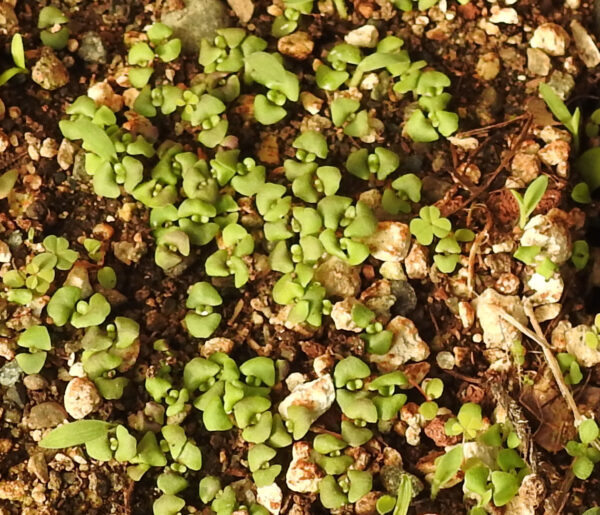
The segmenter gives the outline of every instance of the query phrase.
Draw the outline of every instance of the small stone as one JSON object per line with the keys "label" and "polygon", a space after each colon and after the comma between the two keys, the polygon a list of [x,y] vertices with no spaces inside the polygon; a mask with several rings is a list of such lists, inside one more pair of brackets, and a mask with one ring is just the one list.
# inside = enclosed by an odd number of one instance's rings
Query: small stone
{"label": "small stone", "polygon": [[19,26],[19,22],[14,10],[13,6],[6,2],[0,2],[0,34],[10,37],[15,34],[18,30]]}
{"label": "small stone", "polygon": [[573,77],[570,73],[559,71],[561,70],[556,70],[552,72],[552,73],[547,83],[555,92],[562,100],[566,100],[569,96],[575,85],[575,81]]}
{"label": "small stone", "polygon": [[52,159],[57,156],[58,149],[58,145],[56,141],[52,138],[45,138],[42,142],[40,149],[40,156],[44,158]]}
{"label": "small stone", "polygon": [[[173,29],[175,37],[181,38],[182,43],[182,47],[185,52],[197,52],[199,42],[203,37],[212,40],[216,34],[216,30],[229,25],[229,18],[226,6],[219,0],[186,0],[186,6],[182,9],[165,12],[162,16],[161,21]],[[242,5],[238,3],[238,8]]]}
{"label": "small stone", "polygon": [[555,319],[560,313],[562,309],[562,305],[559,303],[553,303],[540,306],[534,309],[534,314],[537,321],[541,323],[547,321]]}
{"label": "small stone", "polygon": [[500,70],[500,59],[498,55],[494,52],[489,52],[479,57],[476,67],[476,73],[481,79],[486,81],[494,79],[499,74]]}
{"label": "small stone", "polygon": [[300,384],[281,402],[278,409],[280,414],[284,419],[288,418],[287,410],[291,406],[297,405],[306,407],[310,413],[311,423],[315,421],[331,407],[335,399],[335,388],[330,374],[326,374],[315,380]]}
{"label": "small stone", "polygon": [[227,0],[228,3],[241,23],[245,23],[249,22],[252,17],[254,10],[254,2],[251,0]]}
{"label": "small stone", "polygon": [[565,178],[568,176],[569,165],[568,164],[571,147],[570,147],[569,143],[563,140],[558,139],[544,146],[538,154],[542,162],[550,166],[556,166],[556,171],[559,176]]}
{"label": "small stone", "polygon": [[21,480],[0,480],[0,499],[4,500],[13,501],[19,501],[24,499],[27,490],[25,482]]}
{"label": "small stone", "polygon": [[65,408],[69,415],[75,419],[83,419],[98,408],[102,401],[95,384],[87,378],[74,378],[67,385],[64,396],[64,402]]}
{"label": "small stone", "polygon": [[3,241],[0,241],[0,263],[7,263],[11,262],[12,254],[8,245],[8,244]]}
{"label": "small stone", "polygon": [[436,362],[439,367],[444,370],[450,370],[454,368],[455,364],[455,359],[454,355],[450,352],[446,351],[441,351],[436,356]]}
{"label": "small stone", "polygon": [[42,47],[40,59],[35,64],[32,69],[31,74],[32,80],[46,90],[53,91],[66,85],[69,81],[69,74],[65,66],[56,56],[53,50],[48,47]]}
{"label": "small stone", "polygon": [[62,170],[68,170],[72,166],[74,162],[74,158],[77,147],[70,141],[65,138],[62,141],[59,147],[57,157],[57,161],[59,165]]}
{"label": "small stone", "polygon": [[64,285],[67,286],[75,286],[81,290],[81,297],[85,299],[93,294],[94,291],[90,281],[87,267],[81,264],[75,264],[71,269],[66,277]]}
{"label": "small stone", "polygon": [[88,88],[87,95],[94,100],[97,106],[105,105],[114,112],[117,112],[121,110],[123,106],[123,97],[120,95],[115,93],[110,84],[106,81],[101,81]]}
{"label": "small stone", "polygon": [[92,32],[87,32],[82,36],[78,52],[78,56],[86,62],[89,63],[105,63],[107,55],[102,39],[98,33],[90,31]]}
{"label": "small stone", "polygon": [[481,295],[472,302],[475,308],[476,314],[483,331],[483,340],[488,348],[497,348],[508,350],[512,347],[513,343],[521,341],[521,332],[499,315],[503,311],[512,316],[523,325],[527,325],[527,317],[520,300],[518,296],[501,295],[492,288],[487,288]]}
{"label": "small stone", "polygon": [[371,256],[379,260],[397,262],[402,261],[408,254],[411,243],[411,237],[408,225],[400,222],[390,221],[378,222],[377,228],[371,236],[363,239],[363,241],[369,248]]}
{"label": "small stone", "polygon": [[401,263],[397,262],[385,261],[380,267],[379,271],[382,276],[383,277],[390,280],[406,280],[407,277],[404,271]]}
{"label": "small stone", "polygon": [[570,38],[567,32],[559,25],[552,23],[545,23],[536,28],[529,43],[532,48],[538,48],[542,50],[550,56],[561,56],[565,55],[566,50],[569,45]]}
{"label": "small stone", "polygon": [[[592,330],[586,325],[579,325],[575,327],[566,329],[557,327],[554,331],[560,330],[564,330],[564,338],[566,342],[566,351],[576,357],[579,364],[585,367],[592,367],[600,363],[600,349],[590,347],[586,342],[586,334]],[[554,333],[552,338],[554,341]]]}
{"label": "small stone", "polygon": [[382,355],[374,354],[369,354],[369,361],[376,364],[380,372],[391,372],[411,360],[416,361],[424,361],[429,355],[429,347],[420,337],[417,329],[413,322],[409,319],[398,315],[387,324],[386,329],[393,333],[392,345],[387,353]]}
{"label": "small stone", "polygon": [[540,174],[541,170],[539,158],[535,154],[528,152],[517,152],[514,157],[511,163],[511,175],[507,180],[507,187],[516,188],[523,188],[535,179]]}
{"label": "small stone", "polygon": [[535,515],[537,508],[541,505],[545,498],[546,491],[544,479],[536,474],[529,474],[524,477],[518,490],[518,494],[509,501],[505,508],[504,515]]}
{"label": "small stone", "polygon": [[19,380],[21,372],[22,372],[16,360],[5,363],[0,369],[0,385],[5,386],[13,386]]}
{"label": "small stone", "polygon": [[427,277],[429,269],[428,262],[428,248],[415,242],[412,246],[409,253],[405,259],[404,264],[407,276],[411,279],[423,279]]}
{"label": "small stone", "polygon": [[24,377],[23,382],[25,386],[28,390],[36,391],[45,389],[48,385],[48,381],[44,377],[39,374],[32,374]]}
{"label": "small stone", "polygon": [[120,261],[127,265],[138,262],[145,253],[147,246],[143,243],[134,243],[127,241],[122,241],[118,242],[113,242],[113,251],[116,258]]}
{"label": "small stone", "polygon": [[30,411],[24,422],[26,426],[32,429],[37,429],[52,428],[67,420],[67,413],[59,403],[53,401],[49,401],[33,406]]}
{"label": "small stone", "polygon": [[562,219],[560,210],[553,209],[547,214],[542,214],[532,217],[525,226],[520,242],[521,246],[537,246],[541,247],[541,253],[547,256],[551,261],[557,265],[561,265],[567,261],[571,255],[571,244],[570,231]]}
{"label": "small stone", "polygon": [[300,100],[305,110],[307,110],[310,114],[314,115],[318,113],[321,109],[323,104],[323,100],[313,94],[309,92],[304,91],[300,93]]}
{"label": "small stone", "polygon": [[312,53],[314,47],[314,43],[310,38],[309,34],[303,31],[297,31],[293,33],[282,37],[278,40],[277,47],[280,53],[287,55],[295,59],[303,60],[309,57]]}
{"label": "small stone", "polygon": [[575,45],[581,59],[588,68],[593,68],[600,64],[600,51],[597,45],[591,36],[581,24],[578,20],[572,20],[570,26],[572,32]]}
{"label": "small stone", "polygon": [[314,463],[312,456],[312,448],[308,442],[298,441],[293,444],[292,451],[292,459],[286,474],[286,484],[291,491],[301,493],[317,493],[319,488],[319,483],[324,476],[323,470]]}
{"label": "small stone", "polygon": [[509,24],[519,24],[519,19],[517,11],[513,8],[500,8],[497,6],[493,6],[491,9],[492,16],[489,19],[490,22],[496,24],[500,23]]}
{"label": "small stone", "polygon": [[279,515],[281,508],[283,495],[280,487],[275,483],[265,486],[257,487],[257,503],[264,507],[273,515]]}
{"label": "small stone", "polygon": [[554,276],[547,279],[540,274],[534,273],[529,280],[528,283],[529,288],[533,290],[534,294],[529,297],[530,302],[534,307],[547,304],[551,304],[559,302],[562,296],[564,289],[564,282],[560,274],[556,273]]}
{"label": "small stone", "polygon": [[469,302],[465,301],[460,301],[458,304],[459,317],[464,328],[467,329],[471,328],[474,322],[475,317],[475,313],[473,308]]}
{"label": "small stone", "polygon": [[315,280],[321,283],[325,289],[328,297],[339,297],[343,298],[356,296],[360,290],[361,282],[359,269],[349,265],[344,261],[336,257],[331,256],[318,266],[315,272]]}
{"label": "small stone", "polygon": [[47,483],[49,479],[48,466],[43,452],[37,452],[29,458],[27,465],[27,471],[31,474],[35,475],[42,483]]}
{"label": "small stone", "polygon": [[230,354],[234,347],[234,343],[232,339],[221,337],[217,337],[209,339],[200,346],[200,353],[202,357],[207,358],[213,354],[217,352],[228,354]]}
{"label": "small stone", "polygon": [[396,301],[391,305],[394,314],[405,316],[416,308],[417,302],[417,297],[414,289],[410,283],[406,280],[394,280],[390,282],[391,288],[391,292]]}
{"label": "small stone", "polygon": [[379,39],[379,34],[377,28],[372,25],[365,25],[349,32],[344,38],[345,42],[358,47],[371,48],[375,48]]}
{"label": "small stone", "polygon": [[541,50],[536,48],[527,48],[527,64],[529,72],[535,75],[542,76],[546,76],[550,73],[551,67],[551,62],[550,57]]}
{"label": "small stone", "polygon": [[336,329],[358,333],[362,332],[362,328],[356,325],[352,318],[352,308],[359,302],[355,299],[350,297],[334,304],[331,313],[331,317],[334,322]]}

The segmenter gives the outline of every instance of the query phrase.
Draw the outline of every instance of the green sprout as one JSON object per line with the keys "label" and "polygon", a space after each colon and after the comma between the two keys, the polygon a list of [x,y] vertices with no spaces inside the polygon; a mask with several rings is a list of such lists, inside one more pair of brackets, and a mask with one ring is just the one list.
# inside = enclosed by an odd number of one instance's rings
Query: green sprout
{"label": "green sprout", "polygon": [[483,427],[483,421],[481,411],[481,405],[469,402],[462,405],[456,418],[452,418],[447,421],[445,425],[445,433],[452,436],[455,435],[463,434],[466,439],[474,439]]}
{"label": "green sprout", "polygon": [[572,464],[573,472],[577,478],[584,480],[589,478],[593,472],[596,463],[600,462],[600,453],[593,444],[597,441],[599,434],[599,429],[597,423],[591,419],[586,419],[579,425],[578,430],[579,442],[571,440],[567,443],[566,447],[567,453],[575,458]]}
{"label": "green sprout", "polygon": [[431,496],[433,500],[436,497],[440,489],[454,477],[460,469],[463,459],[463,445],[458,445],[447,452],[435,460],[435,470],[433,480],[431,486]]}
{"label": "green sprout", "polygon": [[268,486],[274,483],[275,479],[281,471],[282,467],[278,464],[273,465],[269,463],[277,454],[276,450],[264,444],[258,444],[251,447],[248,452],[248,464],[249,468],[252,473],[253,480],[257,487]]}
{"label": "green sprout", "polygon": [[78,258],[78,254],[76,251],[69,249],[69,244],[68,240],[62,237],[59,237],[52,235],[45,237],[43,245],[47,251],[56,256],[57,260],[56,264],[56,268],[60,270],[69,270]]}
{"label": "green sprout", "polygon": [[19,74],[24,74],[28,73],[26,65],[22,35],[18,33],[12,37],[11,44],[11,53],[14,65],[13,67],[9,68],[0,74],[0,86],[6,84],[10,79]]}
{"label": "green sprout", "polygon": [[225,249],[218,250],[206,259],[205,266],[206,273],[212,277],[227,277],[233,275],[236,288],[243,286],[249,280],[249,273],[247,265],[242,258],[250,255],[254,250],[254,240],[244,227],[238,224],[230,224],[223,229],[222,234],[222,241]]}
{"label": "green sprout", "polygon": [[40,10],[38,21],[38,29],[42,29],[40,33],[40,38],[43,44],[56,50],[60,50],[66,47],[70,32],[66,24],[70,21],[59,9],[53,6],[47,6]]}
{"label": "green sprout", "polygon": [[[559,366],[564,376],[566,384],[579,384],[583,379],[583,375],[576,357],[569,353],[563,352],[556,355]],[[586,333],[586,343],[588,342],[593,343],[592,338],[587,337]]]}
{"label": "green sprout", "polygon": [[554,116],[563,124],[572,135],[576,154],[578,153],[579,145],[579,134],[581,114],[579,107],[571,114],[567,107],[561,99],[552,88],[552,87],[542,82],[539,86],[539,92]]}
{"label": "green sprout", "polygon": [[441,216],[440,210],[434,206],[426,206],[420,209],[418,218],[413,218],[410,223],[410,230],[420,244],[425,245],[429,245],[433,242],[434,236],[441,238],[445,238],[450,232],[452,227],[450,220]]}
{"label": "green sprout", "polygon": [[264,86],[269,90],[266,96],[261,94],[256,96],[254,102],[254,116],[258,122],[264,125],[269,125],[277,122],[284,118],[287,113],[283,106],[287,99],[295,103],[299,97],[299,82],[297,76],[285,69],[275,55],[260,51],[245,56],[246,75],[256,82]]}
{"label": "green sprout", "polygon": [[515,190],[510,190],[517,202],[519,207],[519,211],[520,215],[518,224],[520,228],[524,228],[527,221],[541,200],[546,191],[548,184],[548,177],[544,175],[541,175],[529,184],[523,196]]}
{"label": "green sprout", "polygon": [[362,149],[352,152],[348,157],[346,163],[347,170],[352,174],[364,180],[368,180],[372,174],[375,174],[378,180],[384,180],[397,169],[400,163],[400,157],[396,153],[381,147],[376,147],[373,153],[369,154],[367,149]]}
{"label": "green sprout", "polygon": [[186,314],[184,322],[189,333],[196,338],[207,338],[211,336],[218,326],[221,320],[221,315],[213,312],[214,307],[221,305],[223,301],[216,289],[208,283],[204,282],[197,282],[188,289],[188,297],[186,303],[186,307],[191,310]]}
{"label": "green sprout", "polygon": [[20,368],[27,374],[37,374],[43,367],[47,356],[47,352],[52,348],[50,336],[45,326],[33,326],[28,328],[21,334],[17,340],[17,345],[24,348],[28,349],[28,353],[20,353],[16,355],[16,360]]}

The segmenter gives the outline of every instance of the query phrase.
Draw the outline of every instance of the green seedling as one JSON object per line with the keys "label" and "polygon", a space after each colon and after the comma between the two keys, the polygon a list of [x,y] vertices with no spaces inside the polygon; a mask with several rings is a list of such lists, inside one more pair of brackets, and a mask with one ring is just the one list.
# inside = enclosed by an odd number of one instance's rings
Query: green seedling
{"label": "green seedling", "polygon": [[269,90],[266,96],[261,94],[256,96],[254,102],[254,116],[260,124],[269,125],[278,122],[286,116],[287,112],[282,106],[289,100],[293,102],[297,101],[299,97],[299,82],[297,76],[285,69],[281,62],[272,54],[264,52],[254,52],[244,57],[247,77],[264,86]]}
{"label": "green seedling", "polygon": [[445,238],[450,232],[452,228],[451,222],[446,218],[441,216],[440,210],[434,206],[425,206],[419,210],[419,217],[411,220],[410,225],[410,230],[420,244],[425,245],[429,245],[433,242],[434,236],[441,238]]}
{"label": "green seedling", "polygon": [[55,269],[58,259],[55,255],[49,252],[36,255],[26,266],[25,269],[26,274],[25,285],[31,291],[38,294],[44,294],[49,288],[55,277]]}
{"label": "green seedling", "polygon": [[548,177],[544,175],[540,176],[530,183],[523,196],[515,190],[510,190],[519,205],[519,227],[524,228],[529,218],[541,200],[545,193],[548,186]]}
{"label": "green seedling", "polygon": [[42,29],[40,33],[40,38],[43,44],[57,50],[61,50],[66,47],[70,32],[66,24],[70,21],[59,9],[53,6],[47,6],[40,10],[38,21],[38,29]]}
{"label": "green seedling", "polygon": [[0,175],[0,200],[7,198],[12,191],[16,183],[19,176],[18,170],[12,169]]}
{"label": "green seedling", "polygon": [[78,254],[76,251],[69,249],[69,244],[68,240],[62,237],[59,237],[52,235],[45,237],[43,243],[44,249],[57,257],[56,268],[60,270],[70,270],[73,265],[78,258]]}
{"label": "green seedling", "polygon": [[420,202],[422,185],[421,180],[414,174],[410,173],[403,175],[392,182],[391,187],[384,190],[382,198],[382,207],[389,213],[395,215],[402,213],[407,214],[411,212],[411,202],[416,203]]}
{"label": "green seedling", "polygon": [[[578,384],[582,381],[583,377],[579,364],[577,361],[576,357],[568,353],[564,352],[562,353],[558,353],[556,357],[565,379],[565,384]],[[588,341],[592,344],[592,339],[586,336],[586,344]]]}
{"label": "green seedling", "polygon": [[205,282],[198,282],[191,286],[188,292],[188,297],[186,303],[186,307],[191,310],[186,315],[184,322],[189,333],[196,338],[207,338],[212,335],[220,323],[221,319],[221,315],[213,312],[213,308],[222,304],[222,298],[213,286]]}
{"label": "green seedling", "polygon": [[440,489],[456,475],[460,469],[463,459],[463,449],[462,445],[458,445],[447,452],[435,460],[435,470],[433,480],[431,486],[431,496],[433,500],[436,497]]}
{"label": "green seedling", "polygon": [[0,86],[6,84],[10,79],[19,74],[24,74],[28,73],[26,66],[25,55],[22,35],[18,33],[12,37],[11,44],[11,55],[15,66],[11,67],[0,74]]}
{"label": "green seedling", "polygon": [[544,83],[539,84],[539,92],[554,116],[563,124],[572,135],[576,154],[578,153],[579,145],[579,133],[581,114],[579,107],[571,114],[566,105],[551,87]]}
{"label": "green seedling", "polygon": [[381,147],[376,147],[373,153],[369,154],[367,149],[356,150],[349,155],[346,164],[347,170],[352,174],[364,180],[368,180],[373,173],[379,180],[384,180],[391,174],[396,171],[400,163],[400,157],[396,153]]}
{"label": "green seedling", "polygon": [[244,227],[238,224],[230,224],[225,227],[222,232],[222,241],[225,248],[217,251],[207,258],[205,265],[206,272],[209,276],[216,277],[223,277],[234,276],[234,284],[238,288],[244,285],[248,280],[249,276],[248,267],[242,258],[250,255],[254,250],[254,240]]}
{"label": "green seedling", "polygon": [[470,402],[462,405],[456,418],[452,418],[447,421],[445,427],[446,434],[451,435],[456,435],[463,434],[464,438],[469,439],[474,439],[483,426],[483,420],[481,412],[481,405]]}
{"label": "green seedling", "polygon": [[21,334],[17,340],[17,344],[21,347],[28,349],[29,352],[17,354],[16,359],[19,366],[26,374],[37,374],[43,367],[47,356],[47,352],[52,348],[50,336],[45,326],[32,326],[27,329]]}
{"label": "green seedling", "polygon": [[99,293],[95,293],[90,297],[89,301],[80,300],[76,303],[74,312],[72,314],[70,322],[76,328],[84,328],[92,326],[97,326],[103,323],[106,319],[111,311],[111,307],[109,303],[103,295]]}
{"label": "green seedling", "polygon": [[600,453],[593,444],[598,439],[599,431],[597,423],[591,419],[586,419],[579,425],[578,430],[579,442],[573,440],[568,442],[566,446],[567,453],[574,457],[572,465],[573,472],[576,477],[583,480],[588,479],[594,471],[595,466],[600,460]]}
{"label": "green seedling", "polygon": [[274,465],[269,463],[277,454],[276,450],[263,444],[257,444],[250,448],[248,452],[248,465],[253,477],[254,482],[258,488],[270,485],[274,483],[275,479],[281,471],[282,467],[278,464]]}

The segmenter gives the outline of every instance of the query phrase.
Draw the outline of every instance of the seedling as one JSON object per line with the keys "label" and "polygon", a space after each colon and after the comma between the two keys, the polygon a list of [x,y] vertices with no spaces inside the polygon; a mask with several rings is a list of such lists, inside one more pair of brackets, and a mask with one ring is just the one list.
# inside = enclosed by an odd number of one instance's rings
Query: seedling
{"label": "seedling", "polygon": [[566,105],[551,87],[544,83],[539,84],[539,92],[554,116],[562,123],[573,136],[574,148],[575,154],[578,154],[579,144],[579,133],[581,114],[579,107],[571,114]]}
{"label": "seedling", "polygon": [[18,33],[12,37],[11,44],[11,55],[15,66],[11,67],[0,74],[0,86],[1,86],[8,82],[10,79],[19,74],[29,73],[26,67],[25,55],[22,36]]}
{"label": "seedling", "polygon": [[16,359],[19,366],[26,374],[37,374],[43,367],[47,356],[47,352],[52,348],[50,336],[45,326],[32,326],[25,330],[18,338],[17,343],[20,347],[26,348],[30,352],[17,354]]}
{"label": "seedling", "polygon": [[279,60],[274,55],[264,52],[255,52],[245,56],[246,75],[254,81],[264,86],[269,90],[266,96],[261,94],[256,96],[254,102],[254,114],[257,121],[262,124],[269,125],[278,122],[286,116],[287,112],[282,106],[288,101],[297,102],[299,95],[299,82],[296,75],[286,70]]}
{"label": "seedling", "polygon": [[599,433],[598,425],[593,419],[586,419],[579,425],[578,430],[579,442],[575,441],[569,441],[566,447],[567,453],[575,458],[572,464],[573,473],[580,479],[584,480],[589,478],[593,472],[596,463],[600,462],[600,453],[593,444],[597,440]]}
{"label": "seedling", "polygon": [[204,282],[199,282],[191,286],[188,292],[188,297],[186,303],[187,308],[193,310],[188,312],[185,317],[184,324],[190,334],[196,338],[207,338],[211,336],[218,326],[221,320],[221,315],[213,312],[213,308],[222,304],[222,299],[214,287],[208,283]]}
{"label": "seedling", "polygon": [[434,237],[443,238],[449,234],[452,228],[451,222],[446,218],[441,216],[440,210],[434,206],[425,206],[419,210],[419,217],[411,220],[410,225],[410,230],[420,244],[425,245],[430,245],[433,241]]}
{"label": "seedling", "polygon": [[368,180],[373,173],[379,180],[384,180],[397,169],[400,163],[400,157],[396,153],[381,147],[376,147],[373,153],[369,154],[367,149],[362,149],[352,152],[349,156],[346,162],[346,168],[352,174],[364,180]]}
{"label": "seedling", "polygon": [[[562,353],[558,353],[556,357],[565,379],[565,384],[578,384],[582,381],[583,377],[580,367],[575,356],[574,355],[564,352]],[[586,336],[586,343],[594,343],[591,337]]]}
{"label": "seedling", "polygon": [[456,418],[452,418],[447,421],[445,427],[446,434],[451,435],[456,435],[463,434],[465,439],[474,439],[483,426],[483,421],[481,411],[481,405],[470,402],[462,405]]}
{"label": "seedling", "polygon": [[230,224],[223,229],[222,236],[222,241],[225,248],[217,251],[207,258],[205,265],[206,272],[209,276],[216,277],[227,277],[233,274],[235,286],[238,288],[244,285],[248,281],[249,275],[248,269],[246,264],[242,258],[251,254],[254,250],[254,241],[251,235],[247,232],[245,228],[237,224]]}
{"label": "seedling", "polygon": [[440,489],[454,477],[458,472],[461,466],[463,459],[463,449],[462,445],[458,445],[436,459],[435,464],[436,468],[431,486],[431,496],[433,500],[436,497]]}
{"label": "seedling", "polygon": [[536,208],[546,191],[548,184],[548,177],[543,174],[530,183],[523,196],[515,190],[510,190],[519,205],[519,211],[520,215],[518,224],[520,228],[524,228],[530,216]]}
{"label": "seedling", "polygon": [[40,10],[38,21],[38,29],[42,29],[40,33],[40,38],[43,44],[56,50],[60,50],[66,47],[70,32],[66,24],[70,21],[59,9],[53,6],[47,6]]}

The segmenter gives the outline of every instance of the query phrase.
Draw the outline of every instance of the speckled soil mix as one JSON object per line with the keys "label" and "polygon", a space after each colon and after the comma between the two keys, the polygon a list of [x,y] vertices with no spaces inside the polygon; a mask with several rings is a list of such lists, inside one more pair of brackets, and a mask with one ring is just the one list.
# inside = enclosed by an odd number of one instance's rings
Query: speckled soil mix
{"label": "speckled soil mix", "polygon": [[[600,418],[600,350],[589,342],[600,307],[600,220],[597,190],[585,203],[573,201],[572,192],[586,166],[574,165],[579,154],[600,145],[594,111],[600,107],[600,4],[582,0],[444,0],[426,9],[404,12],[387,0],[348,0],[346,18],[338,16],[338,4],[324,0],[300,18],[297,31],[278,39],[270,34],[274,19],[284,16],[290,3],[243,0],[177,0],[0,0],[0,73],[12,66],[11,42],[15,33],[23,36],[27,69],[0,87],[0,173],[17,172],[12,189],[0,178],[0,411],[0,514],[94,514],[257,513],[318,514],[322,513],[377,514],[377,500],[387,494],[396,499],[401,478],[410,478],[409,509],[394,514],[580,514],[600,504],[599,467],[584,480],[575,477],[567,442],[577,440],[581,420]],[[287,320],[290,309],[272,300],[281,273],[272,269],[273,242],[264,235],[265,216],[252,195],[237,196],[240,223],[255,242],[253,250],[241,256],[249,281],[236,286],[232,275],[208,276],[204,268],[209,255],[226,247],[222,237],[191,250],[172,267],[157,266],[156,246],[176,251],[158,241],[147,204],[123,190],[113,198],[96,194],[80,139],[65,139],[58,125],[75,99],[85,94],[117,115],[122,129],[162,141],[175,140],[196,158],[211,162],[217,151],[235,149],[265,167],[268,181],[291,187],[283,163],[298,156],[293,145],[299,134],[315,131],[326,136],[327,164],[343,171],[340,193],[373,211],[374,234],[361,239],[371,255],[354,265],[324,252],[314,264],[314,280],[325,292],[320,325]],[[177,60],[155,63],[156,84],[172,84],[183,90],[204,80],[197,47],[202,38],[213,40],[217,27],[235,26],[264,39],[302,83],[298,102],[286,102],[287,117],[268,126],[255,121],[254,95],[266,89],[245,83],[226,111],[229,135],[215,148],[202,145],[179,114],[146,118],[132,109],[138,91],[127,81],[129,47],[147,39],[144,29],[160,20],[173,27],[184,48]],[[225,431],[207,431],[192,391],[189,399],[154,399],[146,380],[162,376],[165,365],[180,379],[187,362],[221,352],[239,364],[259,355],[274,360],[277,373],[268,395],[280,421],[290,419],[290,405],[311,406],[310,431],[278,450],[273,462],[282,466],[273,487],[257,487],[248,460],[249,440],[237,426]],[[458,129],[432,142],[417,142],[407,135],[406,122],[416,103],[396,90],[389,73],[370,73],[345,96],[358,99],[371,120],[368,133],[353,137],[332,123],[332,92],[317,87],[317,73],[334,44],[346,42],[368,54],[386,35],[401,38],[412,62],[420,61],[449,77],[450,111],[458,115]],[[343,386],[335,365],[353,355],[371,367],[351,388],[364,389],[381,374],[402,371],[404,402],[394,414],[369,423],[371,439],[342,450],[354,470],[368,472],[373,481],[368,493],[329,510],[318,490],[326,469],[312,449],[317,434],[343,438],[341,423],[353,420],[335,400]],[[99,420],[123,426],[139,441],[149,432],[160,437],[163,424],[178,425],[203,453],[199,472],[172,461],[134,477],[131,460],[95,459],[81,445],[52,450],[39,444],[52,429],[76,420]],[[109,401],[82,362],[84,328],[56,321],[45,306],[64,284],[105,296],[113,317],[125,317],[139,323],[139,333],[118,366],[102,379],[127,378],[123,394]],[[490,426],[506,428],[520,462],[501,470],[518,478],[517,488],[506,502],[490,501],[476,512],[478,498],[462,486],[468,463],[483,463],[493,471],[500,466],[481,437]],[[31,259],[49,249],[42,243],[49,234],[63,237],[78,254],[64,268],[58,264],[45,288],[13,286],[9,272],[19,270],[32,276]],[[209,281],[222,297],[219,327],[206,338],[193,338],[185,324],[191,285]],[[418,239],[412,224],[424,206],[435,206],[455,229],[473,232],[454,252]],[[368,184],[345,171],[351,150],[378,147],[392,150],[401,158],[388,179],[367,172]],[[34,326],[46,327],[53,343],[38,373],[24,373],[15,357],[26,352],[21,335]],[[70,35],[64,49],[54,50],[40,42],[39,12],[50,3],[67,16]],[[392,179],[411,173],[422,183],[419,198],[404,199],[408,209],[391,214],[381,206]],[[580,108],[579,149],[572,134],[555,118],[538,92],[541,83],[549,85],[571,111]],[[168,469],[187,478],[188,487],[175,493],[186,507],[159,511],[157,477]],[[210,475],[233,487],[235,503],[219,508],[198,498],[198,481]],[[547,177],[549,184],[521,227],[515,189],[521,193],[538,177]],[[460,447],[463,461],[431,496],[438,458]],[[464,425],[449,431],[463,405],[480,406],[483,416],[471,435]],[[392,333],[394,344],[383,353],[374,352],[364,337],[367,328]],[[534,248],[545,257],[548,274],[514,255],[521,248]],[[372,314],[369,324],[357,325],[359,304]],[[455,255],[455,267],[446,273],[437,258]],[[33,297],[16,303],[14,290],[34,290]],[[588,262],[577,262],[583,240],[587,242]],[[107,267],[114,269],[116,283],[100,279]],[[433,379],[443,382],[443,393],[427,389]],[[326,476],[342,483],[348,480],[343,470]],[[247,389],[264,385],[246,373]],[[181,401],[182,410],[165,413],[165,407]]]}

